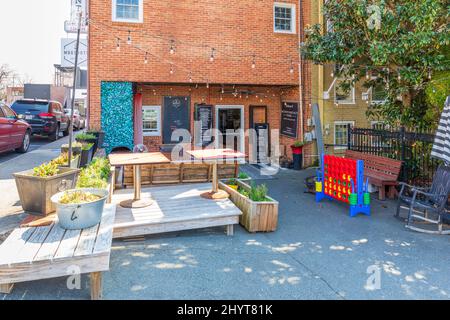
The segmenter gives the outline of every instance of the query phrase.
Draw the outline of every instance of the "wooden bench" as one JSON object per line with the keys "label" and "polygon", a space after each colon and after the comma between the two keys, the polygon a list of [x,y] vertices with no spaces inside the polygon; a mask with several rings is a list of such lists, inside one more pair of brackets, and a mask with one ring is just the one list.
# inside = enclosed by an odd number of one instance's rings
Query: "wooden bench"
{"label": "wooden bench", "polygon": [[345,157],[347,158],[364,161],[364,173],[365,179],[369,177],[369,183],[379,187],[379,200],[385,200],[386,194],[386,187],[389,187],[388,194],[388,198],[394,198],[396,194],[395,186],[398,186],[398,179],[401,169],[402,161],[360,152],[348,150],[346,150]]}
{"label": "wooden bench", "polygon": [[109,270],[109,264],[116,205],[106,204],[100,224],[91,228],[80,230],[64,230],[57,223],[43,227],[15,229],[0,247],[0,293],[10,293],[15,283],[68,276],[78,273],[82,274],[90,273],[91,291],[91,299],[96,300],[101,299],[102,291],[102,277],[101,272]]}

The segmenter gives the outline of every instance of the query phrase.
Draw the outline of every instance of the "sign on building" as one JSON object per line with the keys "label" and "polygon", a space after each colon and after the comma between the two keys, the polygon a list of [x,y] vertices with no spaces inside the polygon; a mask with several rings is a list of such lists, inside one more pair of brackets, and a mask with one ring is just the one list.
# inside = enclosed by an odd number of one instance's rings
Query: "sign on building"
{"label": "sign on building", "polygon": [[72,1],[71,10],[71,19],[67,21],[65,21],[65,32],[70,33],[77,33],[79,12],[81,12],[81,27],[80,29],[81,33],[87,33],[87,29],[88,29],[86,21],[86,0],[70,0]]}
{"label": "sign on building", "polygon": [[[76,39],[61,39],[61,67],[74,67],[75,63]],[[82,68],[87,67],[88,52],[87,47],[87,39],[80,39],[79,50],[78,63],[78,67]]]}
{"label": "sign on building", "polygon": [[281,135],[293,138],[297,138],[298,123],[298,119],[299,105],[298,103],[283,102],[281,110]]}

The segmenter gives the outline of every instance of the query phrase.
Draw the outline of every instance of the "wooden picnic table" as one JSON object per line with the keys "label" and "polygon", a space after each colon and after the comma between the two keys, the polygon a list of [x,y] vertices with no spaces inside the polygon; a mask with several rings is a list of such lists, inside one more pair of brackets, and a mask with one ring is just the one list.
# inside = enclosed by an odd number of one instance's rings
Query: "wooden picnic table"
{"label": "wooden picnic table", "polygon": [[109,155],[109,161],[112,166],[122,166],[133,165],[134,198],[132,199],[122,201],[120,205],[125,208],[142,208],[150,206],[153,202],[153,201],[149,199],[141,199],[141,165],[156,164],[166,164],[171,162],[163,153],[159,152],[152,152],[148,153],[114,153]]}
{"label": "wooden picnic table", "polygon": [[89,273],[91,277],[91,298],[95,300],[100,299],[102,294],[102,276],[101,272],[109,270],[109,265],[116,206],[111,204],[105,204],[104,210],[100,224],[90,228],[81,230],[65,230],[55,223],[48,226],[19,228],[15,229],[0,247],[0,293],[10,293],[15,283],[52,278],[65,277]]}
{"label": "wooden picnic table", "polygon": [[215,200],[218,199],[224,199],[229,197],[229,194],[223,190],[219,190],[218,183],[218,162],[221,161],[233,159],[237,161],[238,160],[245,160],[245,154],[231,149],[205,149],[201,150],[191,150],[185,151],[196,159],[208,163],[212,163],[213,167],[212,176],[212,190],[208,192],[201,194],[202,197]]}

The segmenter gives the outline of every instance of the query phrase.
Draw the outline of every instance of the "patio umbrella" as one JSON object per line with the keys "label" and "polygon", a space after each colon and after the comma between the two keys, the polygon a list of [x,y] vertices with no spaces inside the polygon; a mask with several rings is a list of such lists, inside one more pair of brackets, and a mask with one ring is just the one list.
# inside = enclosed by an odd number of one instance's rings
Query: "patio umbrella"
{"label": "patio umbrella", "polygon": [[448,165],[450,164],[450,96],[448,96],[444,108],[436,134],[431,154],[432,157],[442,160]]}

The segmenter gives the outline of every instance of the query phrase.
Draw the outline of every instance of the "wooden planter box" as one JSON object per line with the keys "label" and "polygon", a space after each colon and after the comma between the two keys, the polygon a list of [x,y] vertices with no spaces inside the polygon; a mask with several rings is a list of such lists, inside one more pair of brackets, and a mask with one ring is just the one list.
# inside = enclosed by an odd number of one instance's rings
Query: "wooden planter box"
{"label": "wooden planter box", "polygon": [[52,212],[56,211],[56,207],[50,200],[51,196],[61,191],[69,189],[75,188],[80,169],[65,168],[61,168],[60,173],[54,176],[45,178],[33,176],[33,169],[13,174],[15,180],[23,210],[30,214],[39,215],[47,215]]}
{"label": "wooden planter box", "polygon": [[[210,182],[212,178],[212,167],[210,164],[200,163],[191,163],[173,162],[169,164],[153,165],[145,165],[141,166],[142,185],[172,184],[185,183],[193,183]],[[235,176],[239,170],[239,164],[220,164],[218,167],[218,175],[220,179],[237,177]],[[123,185],[133,187],[133,170],[132,166],[124,166],[124,180]]]}
{"label": "wooden planter box", "polygon": [[[244,196],[226,184],[226,181],[219,181],[219,187],[229,193],[231,201],[244,213],[240,217],[240,224],[246,228],[250,232],[272,232],[276,230],[278,222],[278,210],[279,202],[267,196],[270,201],[266,202],[256,202]],[[247,190],[252,189],[249,185],[237,179],[237,182],[239,186]]]}

